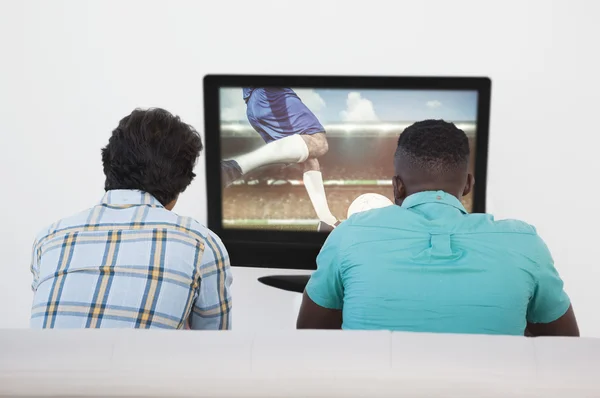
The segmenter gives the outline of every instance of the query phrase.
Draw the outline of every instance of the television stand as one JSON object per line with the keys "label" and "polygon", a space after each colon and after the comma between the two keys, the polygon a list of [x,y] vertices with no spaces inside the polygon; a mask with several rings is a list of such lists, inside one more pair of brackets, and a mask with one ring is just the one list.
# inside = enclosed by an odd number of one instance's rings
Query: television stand
{"label": "television stand", "polygon": [[258,278],[258,281],[265,285],[284,290],[299,293],[303,293],[306,286],[310,278],[310,275],[272,275]]}

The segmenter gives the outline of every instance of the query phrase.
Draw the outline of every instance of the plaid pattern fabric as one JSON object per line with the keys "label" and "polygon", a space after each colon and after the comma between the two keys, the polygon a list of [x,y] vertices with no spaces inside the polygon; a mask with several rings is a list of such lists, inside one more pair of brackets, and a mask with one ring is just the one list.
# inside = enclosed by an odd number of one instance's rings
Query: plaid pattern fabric
{"label": "plaid pattern fabric", "polygon": [[182,217],[166,209],[151,195],[140,191],[116,190],[107,192],[100,204],[85,212],[57,222],[41,233],[34,243],[31,268],[33,280],[34,299],[31,318],[31,328],[148,328],[226,330],[231,328],[231,271],[227,253],[220,239],[205,227],[188,217]]}

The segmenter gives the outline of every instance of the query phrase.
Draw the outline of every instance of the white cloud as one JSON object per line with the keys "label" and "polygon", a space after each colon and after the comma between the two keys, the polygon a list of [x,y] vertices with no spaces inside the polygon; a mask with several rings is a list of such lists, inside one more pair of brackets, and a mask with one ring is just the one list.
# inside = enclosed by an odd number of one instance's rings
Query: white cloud
{"label": "white cloud", "polygon": [[340,113],[341,119],[346,122],[371,122],[379,120],[375,112],[373,104],[370,100],[362,97],[360,93],[356,92],[349,93],[346,102],[348,108]]}
{"label": "white cloud", "polygon": [[354,92],[350,92],[346,101],[346,110],[339,113],[343,121],[348,122],[375,122],[379,120],[371,101],[361,96],[360,93]]}
{"label": "white cloud", "polygon": [[246,105],[243,99],[242,88],[222,88],[220,91],[220,98],[221,120],[230,122],[246,120]]}
{"label": "white cloud", "polygon": [[433,109],[438,108],[442,106],[442,104],[440,101],[436,100],[432,100],[427,102],[426,101],[426,106]]}

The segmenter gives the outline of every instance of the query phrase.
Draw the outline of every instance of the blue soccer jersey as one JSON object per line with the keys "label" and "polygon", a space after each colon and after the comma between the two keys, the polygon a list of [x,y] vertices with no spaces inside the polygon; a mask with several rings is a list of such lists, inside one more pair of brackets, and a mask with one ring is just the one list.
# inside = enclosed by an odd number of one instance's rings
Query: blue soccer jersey
{"label": "blue soccer jersey", "polygon": [[261,136],[266,143],[292,135],[299,134],[310,135],[326,131],[312,111],[308,108],[291,88],[243,88],[243,95],[247,105],[247,116],[251,125]]}

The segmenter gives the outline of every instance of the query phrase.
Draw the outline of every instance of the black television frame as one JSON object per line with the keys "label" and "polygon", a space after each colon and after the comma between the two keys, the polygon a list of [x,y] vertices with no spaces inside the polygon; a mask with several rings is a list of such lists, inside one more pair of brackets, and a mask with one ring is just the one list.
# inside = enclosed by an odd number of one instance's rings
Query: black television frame
{"label": "black television frame", "polygon": [[206,75],[204,79],[205,161],[206,168],[207,210],[208,227],[221,237],[228,251],[233,266],[307,270],[316,270],[316,257],[328,234],[316,232],[249,230],[224,229],[222,222],[222,194],[220,170],[221,154],[220,129],[220,99],[219,92],[221,88],[265,87],[330,88],[357,89],[469,90],[478,92],[478,102],[475,175],[477,179],[473,194],[473,213],[485,213],[487,178],[488,150],[491,86],[491,80],[486,77],[402,77],[380,76],[316,76],[284,75]]}

